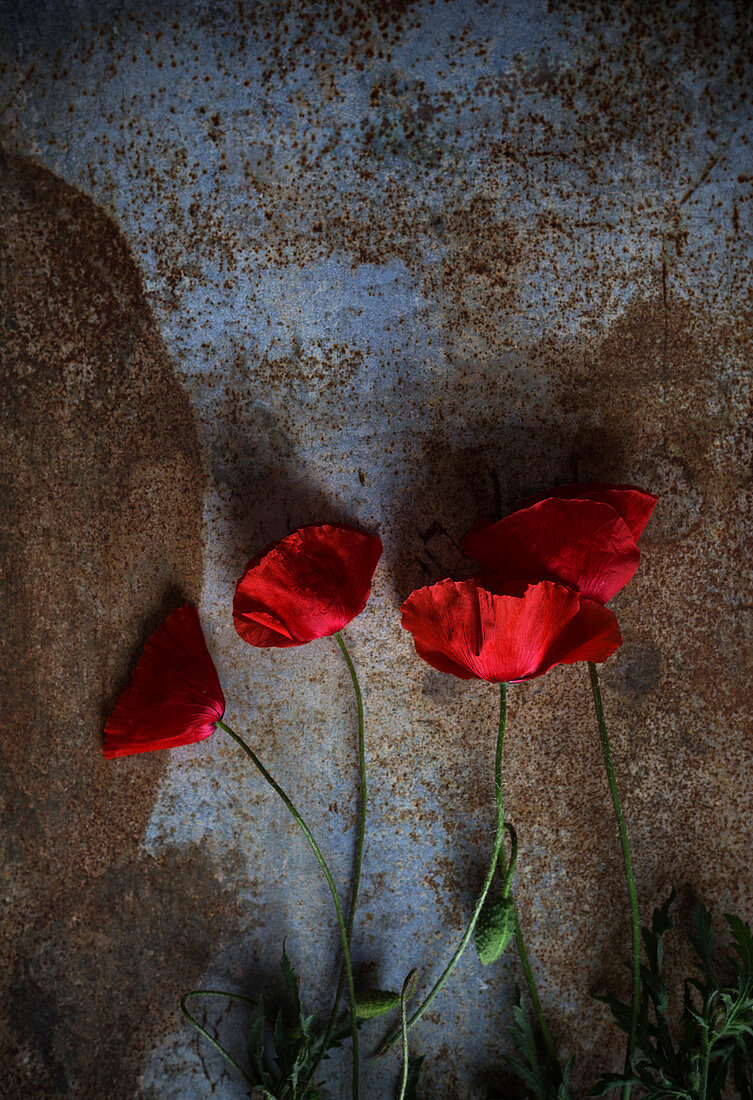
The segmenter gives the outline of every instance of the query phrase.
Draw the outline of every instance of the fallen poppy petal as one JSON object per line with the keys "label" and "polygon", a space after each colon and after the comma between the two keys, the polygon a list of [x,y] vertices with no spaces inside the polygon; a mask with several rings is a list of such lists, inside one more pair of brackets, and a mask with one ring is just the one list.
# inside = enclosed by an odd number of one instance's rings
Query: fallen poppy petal
{"label": "fallen poppy petal", "polygon": [[614,613],[597,603],[586,599],[570,588],[548,581],[527,585],[522,595],[490,591],[474,579],[462,581],[445,580],[413,592],[403,605],[402,626],[413,634],[417,653],[434,667],[464,679],[477,678],[492,682],[513,682],[542,675],[557,664],[582,660],[603,661],[621,645],[621,637]]}
{"label": "fallen poppy petal", "polygon": [[630,529],[611,505],[598,501],[549,497],[495,522],[481,521],[463,539],[463,550],[483,565],[492,587],[513,579],[543,580],[550,579],[575,589],[588,598],[605,603],[631,579],[637,569],[640,553]]}
{"label": "fallen poppy petal", "polygon": [[113,711],[105,726],[103,753],[108,758],[174,747],[200,741],[211,735],[224,714],[225,702],[215,667],[207,649],[198,614],[194,607],[187,605],[173,612],[148,640],[129,682],[120,695]]}
{"label": "fallen poppy petal", "polygon": [[236,630],[244,640],[257,647],[291,647],[337,633],[362,611],[370,595],[372,577],[382,553],[382,544],[379,537],[361,532],[347,525],[327,524],[303,527],[287,536],[263,554],[250,561],[237,585],[233,605],[233,618]]}
{"label": "fallen poppy petal", "polygon": [[530,498],[521,503],[520,508],[525,508],[548,498],[555,497],[572,500],[593,500],[610,505],[621,517],[630,530],[636,543],[642,533],[658,501],[658,497],[635,486],[600,482],[593,483],[576,483],[558,486],[541,495]]}

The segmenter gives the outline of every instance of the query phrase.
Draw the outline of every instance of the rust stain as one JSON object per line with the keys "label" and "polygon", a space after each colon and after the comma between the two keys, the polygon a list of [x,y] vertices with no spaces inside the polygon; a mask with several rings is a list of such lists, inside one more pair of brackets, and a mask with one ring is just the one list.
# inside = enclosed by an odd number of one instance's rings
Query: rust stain
{"label": "rust stain", "polygon": [[[750,574],[741,567],[751,535],[753,395],[744,369],[753,351],[746,315],[727,323],[697,300],[683,300],[658,289],[653,299],[637,299],[605,336],[578,349],[548,341],[531,356],[553,397],[547,410],[511,431],[495,421],[493,406],[470,427],[478,445],[457,451],[439,415],[437,436],[426,438],[418,482],[405,513],[440,517],[428,530],[409,530],[403,590],[467,568],[456,543],[475,516],[495,513],[495,478],[472,475],[496,469],[506,511],[535,489],[558,481],[623,480],[651,486],[660,503],[642,539],[643,559],[637,576],[615,600],[626,643],[603,669],[604,689],[623,799],[631,829],[644,920],[675,884],[682,896],[681,917],[687,920],[692,893],[717,910],[751,914],[753,891],[743,854],[753,842],[749,810],[749,778],[753,765],[746,704],[753,670]],[[611,1049],[618,1069],[621,1037],[589,995],[606,987],[628,995],[623,960],[629,941],[623,874],[586,676],[577,666],[511,689],[504,784],[508,815],[518,828],[521,847],[517,891],[553,1029],[564,1052],[577,1054],[578,1081],[592,1081],[605,1067],[604,1053]],[[445,926],[458,927],[483,876],[483,845],[475,863],[468,850],[488,833],[493,814],[492,757],[496,716],[494,691],[413,667],[413,720],[421,733],[422,769],[437,776],[441,826],[450,840],[443,860],[433,862],[430,879]],[[668,951],[668,979],[675,989],[688,954],[681,945]],[[476,371],[466,408],[474,405],[472,395],[499,382],[491,367],[486,380]],[[414,735],[389,763],[397,771],[417,754]]]}
{"label": "rust stain", "polygon": [[[387,565],[393,605],[414,586],[466,567],[457,540],[472,522],[558,480],[631,479],[660,493],[661,503],[645,535],[642,569],[617,603],[626,645],[603,671],[608,714],[635,848],[644,918],[673,882],[728,910],[750,913],[747,717],[753,599],[746,566],[751,527],[751,416],[746,374],[751,357],[750,174],[730,167],[732,141],[747,149],[753,47],[745,5],[606,4],[573,0],[550,5],[549,20],[513,59],[500,58],[497,30],[469,19],[447,36],[427,4],[239,4],[185,26],[157,13],[116,13],[99,32],[73,23],[28,80],[46,104],[65,91],[78,118],[71,85],[102,50],[126,93],[84,168],[87,186],[114,210],[122,200],[115,165],[129,174],[132,236],[153,251],[154,306],[174,321],[186,316],[185,286],[230,295],[248,273],[293,272],[334,259],[353,272],[371,265],[405,269],[426,309],[393,325],[427,326],[426,363],[417,365],[408,341],[395,352],[338,342],[300,346],[290,318],[284,354],[257,353],[243,324],[200,383],[223,432],[209,454],[235,569],[250,551],[303,522],[349,518],[377,482],[389,505]],[[58,532],[60,512],[73,517],[91,546],[84,576],[97,578],[106,608],[94,611],[70,581],[55,650],[35,619],[9,615],[16,653],[29,653],[61,699],[62,725],[76,731],[80,706],[125,673],[127,653],[98,664],[106,639],[129,637],[134,653],[165,580],[195,591],[199,504],[194,489],[198,459],[181,400],[116,233],[84,199],[65,188],[64,215],[17,221],[17,256],[30,255],[13,332],[13,390],[26,452],[9,447],[4,461],[20,490],[11,502],[17,543],[70,578],[81,557]],[[585,679],[569,668],[512,691],[505,788],[521,840],[519,896],[553,1029],[565,1050],[579,1052],[578,1081],[603,1068],[603,1052],[619,1045],[590,989],[626,986],[613,944],[628,942],[617,844],[606,846],[611,818]],[[447,837],[447,850],[423,875],[439,919],[459,926],[480,878],[493,808],[491,769],[496,706],[494,691],[460,685],[423,668],[394,630],[395,661],[368,671],[373,724],[393,732],[372,746],[387,823],[409,833],[419,859],[426,838]],[[47,874],[62,860],[65,900],[85,873],[103,873],[124,847],[133,855],[159,779],[160,762],[145,761],[113,795],[124,803],[98,846],[55,836],[56,803],[72,804],[45,737],[12,746],[9,787],[18,822],[10,852],[34,842]],[[426,1089],[465,1098],[482,1086],[473,1053],[439,1046],[426,1068]],[[9,194],[45,211],[62,184],[14,162]],[[40,586],[56,608],[56,586],[16,555],[11,581],[34,608]],[[93,671],[82,694],[70,688],[81,679],[67,643],[72,623],[82,621]],[[59,721],[35,680],[17,689],[18,727],[26,728],[30,698],[49,727]],[[104,779],[82,763],[76,797],[96,820]],[[50,1076],[66,1070],[56,1050],[44,1051],[42,1007],[26,1028]],[[437,32],[432,60],[406,70],[400,46]],[[264,688],[264,742],[280,748],[273,688]],[[120,563],[134,553],[150,560],[133,595]],[[354,119],[347,81],[357,71],[369,105]],[[206,145],[168,127],[172,113],[188,125],[198,116]],[[353,424],[363,430],[344,459],[332,439]],[[169,455],[154,444],[163,417],[173,417]],[[82,468],[102,462],[95,492],[79,487]],[[243,309],[265,309],[267,292],[252,285]],[[38,988],[42,954],[29,952],[29,988]],[[139,100],[136,40],[151,83]],[[416,805],[410,792],[419,766],[428,804]],[[113,363],[102,354],[101,333],[125,351]],[[78,364],[92,360],[108,381],[85,380]],[[204,71],[203,42],[213,32],[212,77]],[[61,155],[65,136],[52,129],[46,155]],[[246,57],[265,59],[258,87]],[[390,707],[397,691],[407,702],[399,722]],[[62,284],[52,293],[39,273],[50,269]],[[125,456],[135,449],[143,466],[135,476]],[[316,478],[328,460],[340,481]],[[170,95],[178,74],[191,95]],[[39,789],[51,791],[49,810],[39,809]],[[88,717],[89,754],[99,716]],[[28,354],[26,328],[43,350]],[[141,373],[123,366],[140,354]]]}
{"label": "rust stain", "polygon": [[5,524],[2,586],[5,723],[0,789],[7,828],[4,853],[7,896],[0,931],[4,959],[0,1053],[8,1095],[101,1097],[105,1092],[133,1096],[142,1057],[168,1022],[175,1022],[178,993],[200,973],[217,947],[217,927],[233,928],[234,901],[201,849],[145,860],[138,850],[166,762],[162,753],[131,759],[114,768],[100,756],[103,721],[148,631],[180,600],[198,597],[201,562],[202,475],[194,419],[151,318],[134,264],[115,225],[88,200],[48,172],[10,155],[0,169],[2,366],[2,442],[0,446]]}

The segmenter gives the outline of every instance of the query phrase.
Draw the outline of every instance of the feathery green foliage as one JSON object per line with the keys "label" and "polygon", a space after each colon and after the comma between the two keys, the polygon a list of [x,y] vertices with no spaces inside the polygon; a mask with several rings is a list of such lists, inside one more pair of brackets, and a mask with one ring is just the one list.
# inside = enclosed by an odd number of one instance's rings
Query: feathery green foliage
{"label": "feathery green foliage", "polygon": [[[716,959],[715,932],[711,913],[698,902],[694,910],[689,938],[695,954],[697,972],[684,980],[682,1003],[672,1020],[667,989],[662,977],[664,935],[675,926],[671,911],[676,896],[673,890],[664,905],[654,911],[651,927],[642,929],[646,964],[641,969],[641,1007],[633,1071],[631,1075],[606,1074],[589,1093],[600,1097],[630,1082],[640,1087],[642,1100],[722,1100],[727,1085],[733,1084],[742,1100],[753,1100],[753,936],[749,925],[733,915],[725,917],[733,937],[736,959]],[[598,998],[607,1004],[621,1029],[629,1030],[630,1006],[609,995]]]}
{"label": "feathery green foliage", "polygon": [[515,1044],[515,1055],[505,1055],[504,1059],[512,1071],[525,1086],[533,1100],[571,1100],[570,1085],[574,1059],[570,1057],[563,1071],[550,1054],[535,1023],[529,1014],[521,994],[518,989],[517,1002],[513,1007],[513,1024],[507,1029]]}
{"label": "feathery green foliage", "polygon": [[[265,1008],[263,998],[259,997],[257,1017],[248,1032],[248,1049],[254,1085],[248,1095],[257,1100],[303,1100],[304,1096],[318,1100],[317,1088],[309,1080],[312,1068],[319,1060],[324,1037],[313,1028],[314,1017],[305,1015],[302,1007],[299,979],[283,944],[281,968],[288,1004],[274,1012]],[[350,1024],[347,1017],[343,1017],[333,1031],[323,1056],[327,1057],[329,1050],[336,1048],[350,1035]]]}

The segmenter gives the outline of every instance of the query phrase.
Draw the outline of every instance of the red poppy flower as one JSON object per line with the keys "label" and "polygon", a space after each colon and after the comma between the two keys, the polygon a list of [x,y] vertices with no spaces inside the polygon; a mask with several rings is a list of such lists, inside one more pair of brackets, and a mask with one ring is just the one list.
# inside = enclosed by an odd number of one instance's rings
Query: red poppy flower
{"label": "red poppy flower", "polygon": [[574,588],[584,595],[601,603],[607,602],[631,579],[637,568],[640,556],[637,540],[656,502],[654,496],[633,487],[597,483],[559,487],[545,497],[528,504],[499,521],[483,520],[463,540],[463,549],[481,563],[491,578],[504,580],[525,579],[532,581],[550,579]]}
{"label": "red poppy flower", "polygon": [[413,592],[403,605],[402,626],[413,634],[417,653],[433,667],[465,679],[477,678],[492,682],[514,682],[540,676],[557,664],[581,661],[604,662],[621,644],[622,640],[616,618],[612,611],[568,588],[550,581],[528,584],[509,584],[500,591],[490,591],[474,579],[455,581],[449,579]]}
{"label": "red poppy flower", "polygon": [[382,552],[382,543],[378,537],[361,532],[347,525],[326,524],[304,527],[287,536],[263,554],[249,562],[237,586],[233,603],[233,618],[237,632],[244,640],[257,647],[288,647],[300,645],[338,632],[362,611],[370,594],[372,577]]}
{"label": "red poppy flower", "polygon": [[129,683],[122,692],[105,727],[104,756],[108,758],[174,747],[200,741],[211,735],[224,714],[225,702],[215,667],[207,649],[197,610],[191,606],[184,606],[173,612],[148,640]]}

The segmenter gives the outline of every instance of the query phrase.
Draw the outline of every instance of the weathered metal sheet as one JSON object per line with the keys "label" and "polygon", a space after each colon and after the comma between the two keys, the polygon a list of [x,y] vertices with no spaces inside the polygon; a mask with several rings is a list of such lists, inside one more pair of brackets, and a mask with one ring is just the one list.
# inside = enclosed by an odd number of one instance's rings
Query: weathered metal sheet
{"label": "weathered metal sheet", "polygon": [[[9,667],[1,788],[4,807],[2,1095],[234,1098],[244,1092],[178,1018],[177,994],[192,985],[269,988],[284,934],[316,1008],[326,1005],[336,972],[332,910],[307,847],[282,809],[221,737],[168,755],[101,762],[101,724],[146,634],[181,597],[197,599],[229,703],[229,715],[303,807],[344,882],[354,845],[355,719],[346,671],[331,641],[284,653],[254,652],[237,638],[229,616],[233,586],[248,555],[301,523],[344,518],[382,533],[386,550],[369,607],[347,632],[365,686],[372,806],[356,957],[362,976],[392,986],[416,963],[431,977],[456,941],[482,877],[493,825],[494,689],[452,681],[420,664],[399,627],[399,603],[413,587],[461,566],[457,539],[478,516],[563,479],[634,481],[660,494],[637,577],[615,601],[626,645],[604,668],[604,689],[646,917],[672,883],[722,909],[751,916],[751,359],[753,204],[751,11],[748,3],[423,3],[407,4],[31,2],[0,1],[0,186],[5,642]],[[589,992],[607,984],[624,988],[628,930],[619,858],[584,670],[575,666],[512,690],[504,795],[521,840],[518,898],[553,1030],[563,1051],[575,1052],[580,1083],[620,1060],[618,1037]],[[500,1083],[515,964],[482,971],[470,956],[413,1040],[426,1057],[426,1095],[467,1100]],[[368,1065],[367,1097],[391,1096],[394,1060]],[[332,1096],[348,1094],[344,1061],[332,1063]],[[241,1043],[240,1020],[229,1014],[222,1026]]]}

